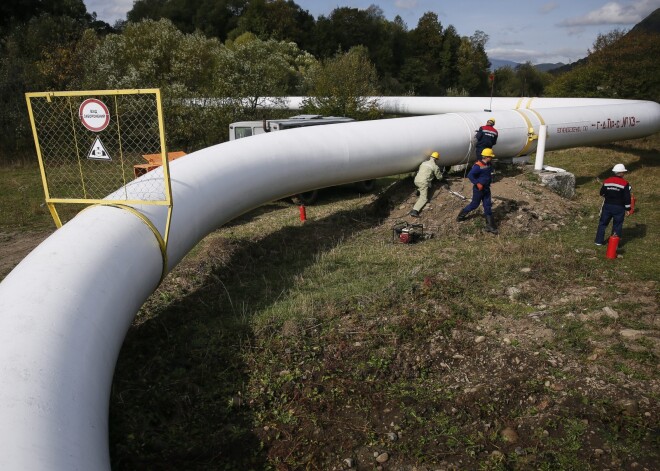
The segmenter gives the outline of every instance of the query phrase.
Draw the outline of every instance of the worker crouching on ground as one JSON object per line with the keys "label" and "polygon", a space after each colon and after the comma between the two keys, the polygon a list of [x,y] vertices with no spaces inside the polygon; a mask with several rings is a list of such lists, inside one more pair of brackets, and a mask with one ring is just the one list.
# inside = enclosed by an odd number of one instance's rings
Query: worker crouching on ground
{"label": "worker crouching on ground", "polygon": [[616,164],[611,171],[615,174],[605,180],[600,190],[600,195],[605,198],[601,210],[600,218],[595,240],[597,246],[604,245],[605,242],[604,237],[606,229],[609,223],[613,218],[612,234],[622,237],[622,229],[625,216],[630,215],[631,213],[632,191],[631,186],[623,177],[627,170],[623,164]]}
{"label": "worker crouching on ground", "polygon": [[409,215],[413,217],[419,217],[421,211],[428,201],[430,191],[433,179],[441,180],[443,177],[442,168],[438,166],[439,152],[432,152],[428,160],[424,161],[420,166],[414,180],[414,183],[418,190],[419,194],[418,198],[413,208],[410,212]]}
{"label": "worker crouching on ground", "polygon": [[499,233],[495,227],[492,212],[492,203],[490,186],[492,181],[492,172],[491,161],[495,156],[491,148],[486,148],[481,152],[481,157],[474,165],[467,176],[473,184],[473,194],[471,202],[458,214],[457,221],[464,221],[472,210],[477,209],[483,201],[484,214],[486,221],[486,231],[495,234]]}

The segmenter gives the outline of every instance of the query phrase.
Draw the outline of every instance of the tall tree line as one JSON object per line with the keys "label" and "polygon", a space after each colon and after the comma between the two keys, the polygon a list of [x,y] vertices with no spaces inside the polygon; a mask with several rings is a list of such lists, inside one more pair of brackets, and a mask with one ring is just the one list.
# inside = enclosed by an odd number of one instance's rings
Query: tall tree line
{"label": "tall tree line", "polygon": [[449,89],[459,89],[468,94],[482,94],[488,91],[487,77],[490,64],[484,49],[488,38],[484,32],[476,32],[472,37],[462,38],[453,26],[444,27],[435,13],[424,13],[415,28],[409,29],[398,15],[392,22],[385,18],[382,10],[375,4],[366,9],[347,7],[336,8],[327,16],[322,15],[317,19],[291,0],[137,0],[127,17],[130,22],[168,18],[181,31],[190,33],[197,31],[221,41],[230,40],[248,32],[263,40],[291,41],[320,60],[330,59],[339,52],[346,52],[357,46],[365,47],[379,77],[379,87],[384,94],[443,95]]}
{"label": "tall tree line", "polygon": [[580,65],[557,78],[539,71],[530,63],[491,72],[486,50],[488,35],[480,30],[464,37],[451,25],[443,25],[435,13],[425,13],[411,29],[398,17],[389,22],[375,4],[366,9],[342,7],[316,19],[291,0],[136,0],[126,20],[109,26],[88,12],[82,0],[7,0],[0,5],[0,163],[34,153],[24,93],[37,91],[160,87],[167,101],[168,141],[188,151],[225,140],[229,121],[260,118],[257,106],[265,96],[307,95],[306,111],[368,119],[379,116],[372,104],[360,101],[364,95],[483,96],[492,92],[495,96],[594,96],[658,100],[658,32],[652,28],[626,33],[617,31],[599,36],[589,57]]}
{"label": "tall tree line", "polygon": [[[307,110],[339,115],[344,114],[363,119],[378,116],[373,107],[359,101],[364,94],[444,94],[449,89],[460,89],[466,94],[483,93],[489,63],[481,43],[459,36],[453,27],[444,28],[433,13],[424,14],[416,28],[409,30],[399,17],[390,23],[376,5],[364,10],[342,7],[317,20],[291,0],[137,0],[125,21],[110,26],[88,13],[82,0],[13,0],[3,3],[0,24],[0,106],[0,161],[34,152],[23,93],[34,91],[160,87],[167,102],[168,138],[177,146],[190,150],[224,140],[227,124],[233,120],[256,118],[258,101],[265,96],[308,95]],[[182,106],[189,99],[207,100],[212,106]]]}

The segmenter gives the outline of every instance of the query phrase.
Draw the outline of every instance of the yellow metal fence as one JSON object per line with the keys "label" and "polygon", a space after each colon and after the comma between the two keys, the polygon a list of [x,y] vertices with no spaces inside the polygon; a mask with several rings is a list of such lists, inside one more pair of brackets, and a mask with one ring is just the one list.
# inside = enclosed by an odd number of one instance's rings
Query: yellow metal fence
{"label": "yellow metal fence", "polygon": [[166,205],[169,209],[165,234],[157,234],[165,251],[171,216],[172,203],[160,91],[156,89],[112,90],[26,93],[26,97],[47,204],[57,227],[63,225],[55,204],[72,203],[89,205],[100,204],[124,207],[134,204]]}

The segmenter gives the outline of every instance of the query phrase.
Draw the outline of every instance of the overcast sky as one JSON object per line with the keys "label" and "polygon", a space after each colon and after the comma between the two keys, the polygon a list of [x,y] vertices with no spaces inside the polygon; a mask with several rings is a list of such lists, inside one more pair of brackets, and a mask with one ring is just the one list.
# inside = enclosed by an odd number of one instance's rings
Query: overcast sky
{"label": "overcast sky", "polygon": [[[373,4],[381,8],[388,21],[399,15],[411,30],[415,28],[420,17],[426,12],[435,12],[443,26],[453,25],[460,36],[469,36],[478,30],[484,31],[490,38],[486,48],[489,58],[523,62],[530,61],[534,64],[550,62],[573,62],[586,56],[599,33],[607,33],[615,29],[629,29],[660,6],[660,0],[619,0],[613,1],[591,0],[559,0],[547,1],[539,0],[366,0],[293,0],[316,18],[322,15],[328,16],[335,7],[351,7],[364,9]],[[132,8],[133,0],[84,0],[89,12],[96,12],[99,19],[112,24],[117,20],[125,20],[127,11]]]}

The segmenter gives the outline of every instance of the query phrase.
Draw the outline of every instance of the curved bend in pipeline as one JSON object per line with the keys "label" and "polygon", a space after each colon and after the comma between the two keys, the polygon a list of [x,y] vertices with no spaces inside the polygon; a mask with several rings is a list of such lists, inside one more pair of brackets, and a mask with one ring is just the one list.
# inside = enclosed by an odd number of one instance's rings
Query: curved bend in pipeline
{"label": "curved bend in pipeline", "polygon": [[[0,468],[10,470],[109,470],[108,433],[108,404],[113,372],[123,339],[138,309],[158,284],[164,266],[158,241],[147,225],[132,213],[110,206],[96,206],[80,213],[36,248],[0,284],[0,428]],[[173,209],[165,271],[171,270],[197,242],[224,223],[268,201],[317,188],[414,171],[432,150],[439,150],[443,165],[462,163],[470,153],[474,130],[489,117],[495,117],[500,135],[497,146],[497,157],[516,156],[529,141],[529,124],[538,129],[542,119],[548,126],[547,150],[616,141],[650,135],[660,130],[660,105],[653,102],[628,102],[566,108],[524,108],[523,113],[509,109],[328,125],[260,135],[207,148],[170,163]],[[136,205],[135,209],[148,218],[162,234],[167,216],[165,207]],[[119,191],[130,196],[143,181],[157,174],[147,174]],[[624,117],[627,125],[611,126]]]}

